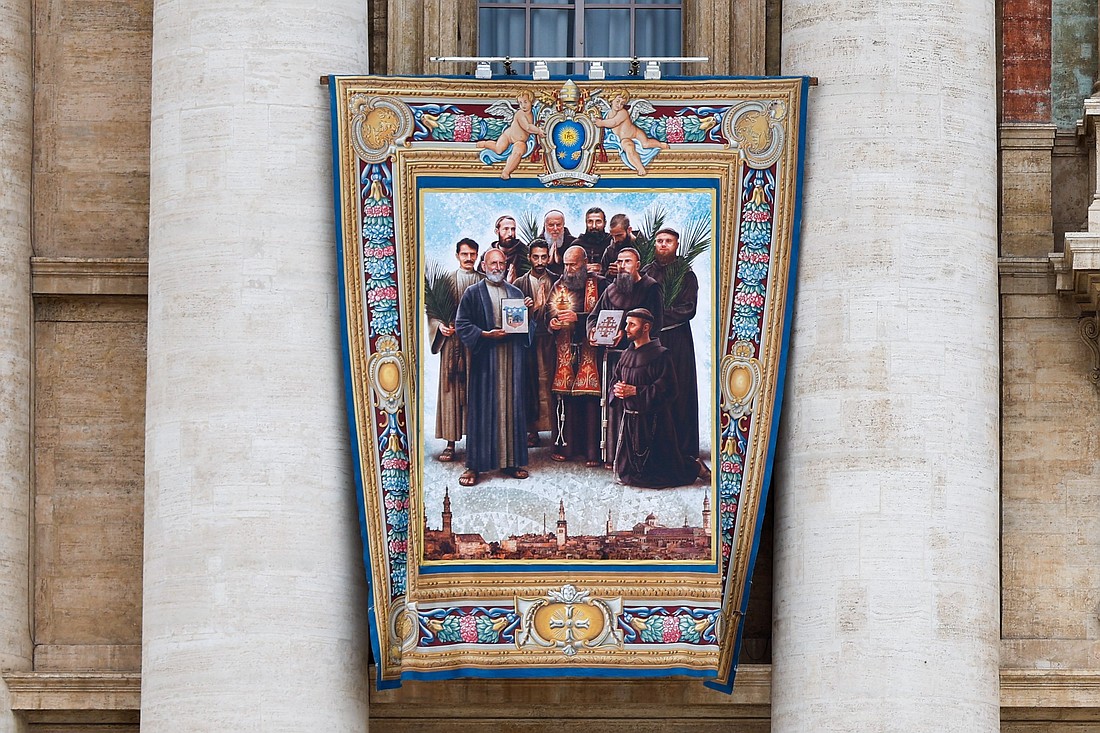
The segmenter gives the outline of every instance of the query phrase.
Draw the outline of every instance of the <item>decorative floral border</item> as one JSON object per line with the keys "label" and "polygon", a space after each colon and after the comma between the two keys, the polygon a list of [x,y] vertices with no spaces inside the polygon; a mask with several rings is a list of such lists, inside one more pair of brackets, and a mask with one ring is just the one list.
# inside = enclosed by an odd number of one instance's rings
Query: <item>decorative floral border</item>
{"label": "decorative floral border", "polygon": [[[333,91],[334,115],[351,117],[337,120],[337,161],[354,160],[355,249],[361,289],[347,288],[346,298],[359,299],[364,355],[399,359],[409,344],[403,331],[401,272],[395,213],[394,150],[429,143],[435,150],[457,145],[468,151],[474,141],[498,138],[508,121],[500,116],[500,98],[514,94],[515,81],[488,91],[449,98],[444,105],[421,101],[431,92],[390,95],[388,80],[340,80],[379,91],[356,91],[344,97]],[[750,95],[741,102],[727,104],[670,102],[669,91],[634,121],[650,138],[666,143],[736,144],[741,152],[737,242],[728,326],[721,354],[754,361],[774,356],[761,342],[777,343],[772,333],[778,328],[782,345],[789,317],[782,304],[769,303],[769,297],[786,298],[786,293],[769,293],[777,236],[790,240],[784,265],[792,260],[797,233],[797,188],[797,158],[785,153],[784,140],[801,139],[785,122],[792,99],[797,103],[805,95],[805,80],[800,90],[788,87],[786,101],[759,101]],[[515,608],[469,603],[414,612],[406,623],[410,552],[410,439],[405,402],[392,394],[365,404],[356,439],[375,457],[362,463],[374,473],[363,477],[361,500],[375,507],[384,529],[384,544],[369,548],[375,563],[370,573],[376,606],[371,612],[372,625],[378,632],[379,683],[402,678],[401,655],[416,649],[418,654],[461,645],[492,649],[514,647],[521,622]],[[722,650],[723,659],[713,677],[730,685],[735,664],[728,648],[739,636],[741,623],[730,616],[732,609],[683,601],[674,606],[620,603],[615,625],[625,648],[671,647]],[[753,443],[755,410],[732,412],[723,407],[718,414],[720,444],[716,452],[717,500],[715,509],[722,587],[732,580],[728,576],[734,556],[742,553],[738,525],[744,479]],[[593,165],[603,173],[616,140],[604,135]],[[777,197],[782,184],[787,218],[777,235]],[[525,161],[537,161],[542,152],[540,141],[532,135]],[[565,182],[568,186],[594,183],[598,175]],[[754,516],[761,514],[766,487],[758,493]],[[459,84],[459,80],[435,80],[435,87]],[[462,676],[461,670],[452,668],[438,676]],[[384,555],[384,576],[379,576],[379,551]],[[750,546],[758,540],[754,529],[748,531]],[[775,132],[760,139],[761,125]],[[793,287],[791,273],[784,272],[786,287]],[[338,217],[347,215],[347,205],[338,205]],[[422,82],[399,80],[409,89]],[[543,101],[555,95],[540,87]],[[736,624],[732,637],[724,624]],[[516,673],[506,665],[500,674]],[[381,611],[389,625],[379,624]]]}

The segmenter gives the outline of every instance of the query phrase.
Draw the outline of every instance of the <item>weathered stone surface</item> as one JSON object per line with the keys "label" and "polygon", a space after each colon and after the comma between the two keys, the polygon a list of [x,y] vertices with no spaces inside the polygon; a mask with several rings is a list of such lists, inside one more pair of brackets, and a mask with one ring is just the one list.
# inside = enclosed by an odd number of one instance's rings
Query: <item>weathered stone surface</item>
{"label": "weathered stone surface", "polygon": [[67,654],[36,655],[36,669],[50,669],[51,662],[65,668],[93,669],[112,658],[91,650],[89,658],[81,659],[80,645],[140,645],[143,507],[145,368],[145,298],[107,298],[88,308],[84,300],[41,301],[36,321],[35,444],[35,644],[71,648]]}
{"label": "weathered stone surface", "polygon": [[1100,618],[1100,550],[1095,541],[1100,532],[1100,393],[1089,380],[1091,353],[1079,335],[1077,307],[1072,298],[1057,293],[1051,276],[1030,277],[1023,268],[1002,275],[1003,348],[1002,473],[1002,666],[1009,667],[1068,669],[1100,669]]}
{"label": "weathered stone surface", "polygon": [[330,129],[327,91],[316,84],[319,73],[365,68],[368,55],[366,6],[354,0],[314,4],[293,0],[259,3],[158,1],[154,35],[151,141],[148,404],[146,419],[145,571],[143,594],[142,728],[147,731],[364,731],[367,726],[365,595],[346,431],[339,343],[330,172]]}
{"label": "weathered stone surface", "polygon": [[[26,670],[32,664],[32,651],[29,580],[32,567],[30,553],[32,394],[32,326],[29,261],[32,250],[32,234],[29,224],[32,211],[32,159],[33,135],[32,84],[32,3],[25,0],[0,0],[0,669]],[[9,690],[0,683],[0,732],[18,733],[21,727],[11,712]]]}
{"label": "weathered stone surface", "polygon": [[776,483],[772,728],[776,733],[849,730],[994,731],[999,725],[997,688],[998,344],[994,12],[989,2],[946,3],[784,0],[784,73],[816,74],[822,84],[811,92],[799,275]]}
{"label": "weathered stone surface", "polygon": [[117,2],[90,2],[86,0],[49,0],[35,4],[35,87],[34,234],[36,255],[45,256],[142,257],[147,253],[149,137],[149,95],[152,0],[121,0]]}

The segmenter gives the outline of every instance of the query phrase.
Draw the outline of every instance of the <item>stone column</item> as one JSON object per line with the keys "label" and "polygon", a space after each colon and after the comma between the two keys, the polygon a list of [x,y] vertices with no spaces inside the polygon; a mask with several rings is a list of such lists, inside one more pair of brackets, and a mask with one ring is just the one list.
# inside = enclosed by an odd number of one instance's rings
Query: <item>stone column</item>
{"label": "stone column", "polygon": [[827,731],[999,731],[998,652],[998,343],[995,4],[986,0],[915,2],[911,0],[786,0],[783,4],[783,73],[819,76],[820,86],[811,90],[799,279],[777,479],[772,733]]}
{"label": "stone column", "polygon": [[[32,125],[32,3],[28,0],[0,0],[0,181],[0,305],[0,419],[0,600],[0,671],[29,670],[33,662],[30,620],[30,543],[29,534],[31,491],[31,371],[32,367],[31,334],[33,319],[30,281],[31,235]],[[0,681],[0,732],[23,730],[20,722],[12,715],[7,687]]]}
{"label": "stone column", "polygon": [[362,0],[300,1],[159,0],[154,13],[152,92],[148,364],[142,702],[142,732],[359,731],[367,730],[366,597],[347,436],[339,339],[327,89],[317,84],[320,74],[367,71],[366,7]]}

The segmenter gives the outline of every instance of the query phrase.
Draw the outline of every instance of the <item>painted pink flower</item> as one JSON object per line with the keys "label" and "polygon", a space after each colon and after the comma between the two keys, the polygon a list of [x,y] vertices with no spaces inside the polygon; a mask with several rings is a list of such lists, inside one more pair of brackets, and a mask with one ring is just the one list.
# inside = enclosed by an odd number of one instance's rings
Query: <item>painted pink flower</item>
{"label": "painted pink flower", "polygon": [[721,471],[725,473],[732,473],[734,464],[730,461],[723,461],[721,464]]}
{"label": "painted pink flower", "polygon": [[754,252],[742,249],[738,257],[739,260],[753,263],[766,263],[770,260],[770,256],[768,253]]}
{"label": "painted pink flower", "polygon": [[680,631],[678,622],[675,617],[670,616],[663,619],[662,639],[664,643],[672,643],[680,640]]}
{"label": "painted pink flower", "polygon": [[736,293],[734,301],[735,303],[741,305],[748,305],[756,307],[761,307],[764,303],[764,297],[756,293]]}
{"label": "painted pink flower", "polygon": [[685,138],[682,118],[674,117],[666,118],[666,141],[671,144],[684,142]]}
{"label": "painted pink flower", "polygon": [[473,117],[470,115],[459,115],[455,120],[454,140],[457,142],[469,142],[471,139]]}
{"label": "painted pink flower", "polygon": [[368,291],[367,303],[375,303],[395,300],[397,294],[395,286],[386,286]]}
{"label": "painted pink flower", "polygon": [[463,641],[469,643],[473,643],[478,641],[478,637],[476,625],[476,617],[472,616],[462,616],[459,620],[460,635]]}
{"label": "painted pink flower", "polygon": [[407,552],[407,540],[391,540],[389,543],[389,550],[391,554],[401,554]]}

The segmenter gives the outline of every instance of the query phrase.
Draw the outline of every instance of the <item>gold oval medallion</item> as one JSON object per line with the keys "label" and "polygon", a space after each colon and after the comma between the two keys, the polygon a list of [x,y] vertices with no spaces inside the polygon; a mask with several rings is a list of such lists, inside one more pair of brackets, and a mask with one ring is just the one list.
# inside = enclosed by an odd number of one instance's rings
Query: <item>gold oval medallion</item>
{"label": "gold oval medallion", "polygon": [[604,624],[603,616],[598,609],[590,605],[555,603],[550,603],[538,609],[534,614],[533,625],[537,634],[544,639],[563,642],[568,641],[589,641],[596,638],[603,632]]}
{"label": "gold oval medallion", "polygon": [[752,387],[753,379],[751,371],[746,367],[742,365],[736,365],[730,371],[728,377],[728,387],[730,395],[739,401],[743,401],[748,395]]}
{"label": "gold oval medallion", "polygon": [[377,374],[378,383],[382,390],[387,393],[394,393],[400,385],[400,370],[394,361],[387,361],[380,365]]}

